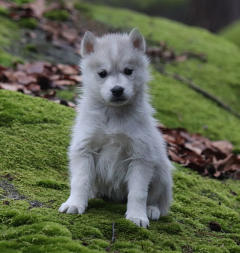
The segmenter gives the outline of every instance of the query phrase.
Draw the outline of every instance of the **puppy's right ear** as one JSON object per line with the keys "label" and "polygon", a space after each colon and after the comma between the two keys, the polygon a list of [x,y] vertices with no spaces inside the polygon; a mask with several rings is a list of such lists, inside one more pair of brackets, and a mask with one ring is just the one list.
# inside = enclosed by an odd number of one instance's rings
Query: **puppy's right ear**
{"label": "puppy's right ear", "polygon": [[85,32],[84,36],[81,42],[81,56],[84,57],[94,52],[94,48],[96,43],[96,39],[95,35],[92,32],[88,31],[86,32]]}
{"label": "puppy's right ear", "polygon": [[145,52],[146,48],[146,43],[144,38],[137,28],[133,28],[129,35],[129,36],[134,48],[135,48],[143,52]]}

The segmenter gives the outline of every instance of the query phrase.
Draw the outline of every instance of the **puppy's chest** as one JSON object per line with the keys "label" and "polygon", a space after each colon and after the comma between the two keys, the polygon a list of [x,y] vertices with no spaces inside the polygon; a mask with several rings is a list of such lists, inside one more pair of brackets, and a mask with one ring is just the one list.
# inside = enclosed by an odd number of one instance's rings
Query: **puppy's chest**
{"label": "puppy's chest", "polygon": [[111,181],[115,179],[113,178],[120,177],[124,176],[126,172],[131,155],[131,140],[125,135],[121,133],[117,134],[109,134],[99,133],[95,135],[95,136],[91,144],[91,148],[94,154],[95,166],[96,172],[100,178],[104,178],[104,181]]}

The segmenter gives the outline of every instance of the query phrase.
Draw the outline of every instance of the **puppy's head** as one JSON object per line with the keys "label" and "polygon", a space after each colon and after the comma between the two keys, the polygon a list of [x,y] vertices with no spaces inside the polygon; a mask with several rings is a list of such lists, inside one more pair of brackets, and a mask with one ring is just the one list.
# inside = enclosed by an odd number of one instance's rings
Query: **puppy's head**
{"label": "puppy's head", "polygon": [[102,37],[96,37],[90,32],[86,32],[81,43],[81,56],[82,54],[81,68],[82,72],[84,89],[98,100],[101,101],[110,106],[121,106],[130,103],[138,93],[144,89],[144,84],[149,80],[148,65],[148,61],[145,52],[145,41],[143,37],[137,29],[133,29],[129,34],[108,34]]}

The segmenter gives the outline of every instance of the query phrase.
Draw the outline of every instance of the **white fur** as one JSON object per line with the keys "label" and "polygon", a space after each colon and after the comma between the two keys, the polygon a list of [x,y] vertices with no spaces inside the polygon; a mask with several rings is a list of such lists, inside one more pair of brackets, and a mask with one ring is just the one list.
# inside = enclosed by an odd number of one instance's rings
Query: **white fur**
{"label": "white fur", "polygon": [[[88,32],[83,39],[81,51],[83,57],[81,64],[83,83],[83,93],[80,100],[75,125],[73,129],[72,139],[69,151],[71,182],[71,193],[67,201],[60,206],[59,212],[83,214],[90,198],[104,196],[117,201],[127,200],[127,207],[126,218],[141,226],[146,227],[150,224],[148,218],[156,220],[162,215],[167,215],[172,198],[172,181],[171,170],[172,166],[167,156],[165,144],[161,134],[156,127],[156,122],[153,117],[153,110],[149,102],[146,84],[149,79],[148,66],[148,60],[144,53],[145,49],[145,40],[136,28],[129,34],[108,34],[99,38]],[[116,85],[124,88],[125,101],[113,103],[111,89]],[[108,74],[106,78],[101,78],[98,73],[105,69]],[[126,67],[134,70],[129,76],[123,73]]]}

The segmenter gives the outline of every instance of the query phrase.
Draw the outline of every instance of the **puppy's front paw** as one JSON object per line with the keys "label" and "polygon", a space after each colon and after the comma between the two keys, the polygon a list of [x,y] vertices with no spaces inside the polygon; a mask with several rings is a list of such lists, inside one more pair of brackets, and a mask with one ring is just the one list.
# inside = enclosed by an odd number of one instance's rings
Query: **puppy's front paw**
{"label": "puppy's front paw", "polygon": [[75,203],[69,202],[71,201],[67,201],[61,205],[58,211],[62,213],[73,214],[80,214],[84,213],[85,209],[85,208]]}
{"label": "puppy's front paw", "polygon": [[147,208],[147,215],[149,219],[154,220],[158,220],[160,216],[160,211],[158,207],[157,206],[153,206],[149,205]]}
{"label": "puppy's front paw", "polygon": [[137,226],[146,228],[149,227],[149,221],[146,215],[146,217],[138,217],[134,215],[130,216],[132,215],[127,215],[126,218],[127,219],[131,221],[137,225]]}

